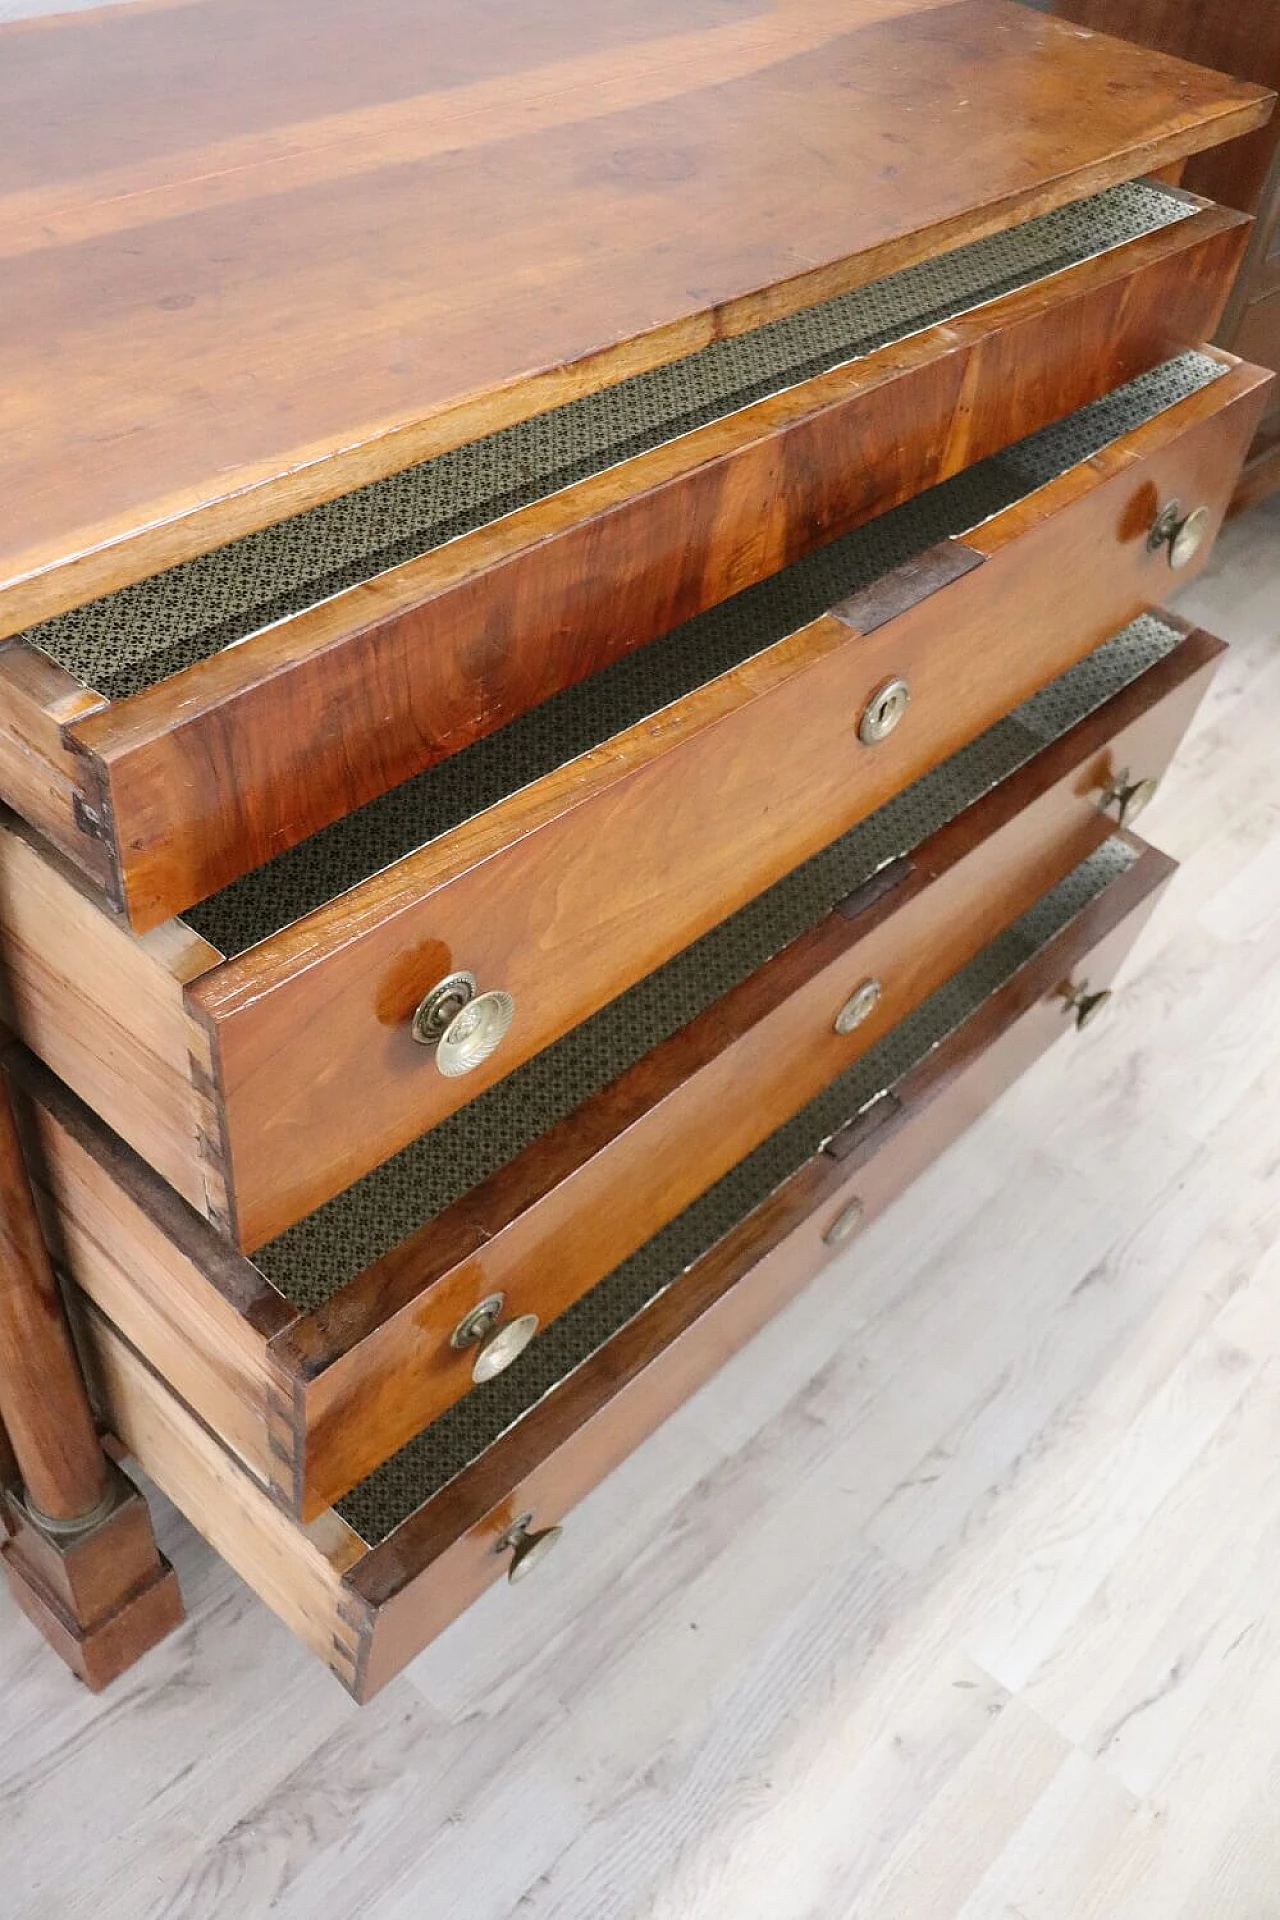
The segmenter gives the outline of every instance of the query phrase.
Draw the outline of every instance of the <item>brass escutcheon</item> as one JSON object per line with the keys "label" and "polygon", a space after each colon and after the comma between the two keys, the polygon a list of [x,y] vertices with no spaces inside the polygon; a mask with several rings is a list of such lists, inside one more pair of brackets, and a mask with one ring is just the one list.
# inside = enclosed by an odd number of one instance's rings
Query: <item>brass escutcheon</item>
{"label": "brass escutcheon", "polygon": [[885,683],[873,693],[864,710],[859,723],[858,734],[863,744],[876,744],[893,732],[906,712],[911,696],[909,686],[905,679],[895,678]]}

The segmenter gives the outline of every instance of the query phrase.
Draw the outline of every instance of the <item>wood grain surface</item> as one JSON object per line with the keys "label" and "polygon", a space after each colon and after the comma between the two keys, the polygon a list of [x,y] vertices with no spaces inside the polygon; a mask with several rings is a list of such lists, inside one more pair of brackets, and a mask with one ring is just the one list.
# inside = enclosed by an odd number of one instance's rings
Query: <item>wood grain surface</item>
{"label": "wood grain surface", "polygon": [[1230,523],[1181,612],[1227,636],[1232,648],[1142,828],[1183,862],[1096,1028],[1053,1047],[919,1181],[576,1509],[560,1549],[518,1590],[501,1583],[359,1712],[329,1672],[156,1490],[156,1527],[187,1593],[190,1622],[105,1698],[73,1686],[0,1593],[5,1920],[328,1920],[329,1915],[423,1920],[424,1898],[475,1920],[665,1919],[822,1920],[1200,1920],[1270,1916],[1280,1881],[1280,1296],[1275,1167],[1280,1148],[1280,499]]}
{"label": "wood grain surface", "polygon": [[[1240,0],[1198,0],[1193,7],[1180,0],[1030,0],[1033,5],[1099,33],[1115,36],[1271,88],[1280,87],[1280,10],[1271,4],[1240,4]],[[1184,183],[1198,193],[1254,214],[1273,190],[1280,128],[1274,116],[1267,125],[1189,160],[1183,174]]]}
{"label": "wood grain surface", "polygon": [[1148,915],[1174,864],[1150,849],[897,1086],[880,1125],[861,1130],[857,1149],[817,1154],[668,1289],[381,1545],[368,1550],[328,1512],[305,1528],[285,1518],[212,1441],[94,1306],[86,1304],[79,1319],[108,1421],[144,1467],[361,1700],[367,1700],[506,1569],[495,1543],[519,1513],[532,1512],[536,1526],[556,1523],[785,1304],[831,1255],[822,1233],[855,1192],[870,1223],[1038,1053],[1067,1031],[1059,985],[1070,969],[1084,963],[1094,981],[1108,980]]}
{"label": "wood grain surface", "polygon": [[[337,818],[606,664],[844,532],[1213,335],[1248,232],[1244,217],[1204,205],[1184,219],[800,383],[517,511],[289,618],[130,698],[73,719],[56,745],[63,787],[69,758],[78,785],[66,794],[59,842],[109,864],[108,889],[140,931],[185,908]],[[0,719],[7,681],[30,657],[20,645],[0,658]]]}
{"label": "wood grain surface", "polygon": [[[1241,6],[1237,0],[1201,0],[1193,7],[1176,0],[1032,0],[1047,11],[1085,27],[1123,37],[1163,53],[1171,53],[1273,88],[1280,86],[1280,9],[1271,4]],[[1229,299],[1219,338],[1220,344],[1248,358],[1280,370],[1280,344],[1274,319],[1268,332],[1255,308],[1267,291],[1280,225],[1280,121],[1274,114],[1264,126],[1187,160],[1183,177],[1187,186],[1255,217],[1257,227]],[[1280,396],[1273,396],[1273,411],[1254,444],[1232,510],[1237,512],[1280,485],[1280,460],[1274,452],[1280,430]]]}
{"label": "wood grain surface", "polygon": [[56,1522],[79,1521],[96,1510],[108,1490],[107,1472],[36,1211],[7,1081],[0,1069],[0,1417],[27,1496],[41,1514]]}
{"label": "wood grain surface", "polygon": [[[1123,766],[1136,778],[1162,774],[1223,652],[1220,641],[1191,631],[1175,649],[900,862],[898,884],[846,902],[429,1224],[339,1288],[323,1308],[299,1316],[250,1262],[225,1245],[28,1054],[10,1054],[24,1089],[41,1195],[60,1264],[233,1453],[290,1508],[312,1518],[469,1390],[473,1354],[449,1347],[452,1328],[489,1291],[506,1292],[508,1316],[532,1310],[545,1324],[815,1095],[1112,830],[1115,818],[1098,810],[1101,791]],[[885,984],[877,1014],[848,1037],[833,1033],[834,1009],[870,973]]]}
{"label": "wood grain surface", "polygon": [[20,397],[0,428],[0,632],[5,632],[610,379],[1256,126],[1270,108],[1267,91],[1141,52],[997,0],[667,0],[640,10],[619,0],[562,0],[538,9],[374,0],[354,18],[337,0],[205,0],[205,4],[121,6],[0,28],[0,255],[4,260],[0,390]]}
{"label": "wood grain surface", "polygon": [[[875,588],[866,607],[849,601],[639,724],[513,795],[188,987],[188,1004],[210,1032],[225,1123],[236,1237],[246,1250],[262,1244],[591,1013],[960,746],[1168,592],[1176,577],[1146,542],[1162,502],[1176,498],[1210,505],[1212,533],[1220,522],[1270,376],[1235,364],[1216,380],[947,546],[984,554],[981,564],[884,623]],[[481,1068],[450,1081],[410,1037],[412,1011],[429,986],[459,966],[516,997],[516,1023]],[[877,747],[859,744],[858,721],[874,689],[902,674],[914,690],[906,721]],[[1184,579],[1209,556],[1207,539]]]}
{"label": "wood grain surface", "polygon": [[[1222,642],[1195,632],[1172,654],[901,861],[896,883],[846,903],[433,1222],[345,1286],[327,1306],[296,1321],[269,1343],[293,1418],[275,1427],[271,1480],[307,1518],[338,1498],[469,1389],[474,1351],[453,1349],[449,1337],[462,1316],[487,1294],[505,1293],[504,1318],[534,1312],[545,1325],[796,1112],[1094,849],[1115,825],[1097,802],[1109,779],[1125,765],[1157,779],[1167,766],[1221,658]],[[876,1012],[849,1037],[835,1034],[832,1017],[849,992],[868,976],[883,983]]]}

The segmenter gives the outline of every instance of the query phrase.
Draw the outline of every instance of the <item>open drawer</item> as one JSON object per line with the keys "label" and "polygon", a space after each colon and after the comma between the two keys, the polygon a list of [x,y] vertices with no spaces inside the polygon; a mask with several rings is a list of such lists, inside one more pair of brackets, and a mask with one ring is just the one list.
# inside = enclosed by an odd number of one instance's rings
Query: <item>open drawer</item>
{"label": "open drawer", "polygon": [[600,667],[842,533],[1213,334],[1249,228],[1245,219],[1162,185],[1128,182],[581,397],[29,628],[0,653],[0,794],[62,848],[144,931]]}
{"label": "open drawer", "polygon": [[[608,668],[242,879],[176,921],[139,938],[99,909],[66,868],[12,831],[0,831],[0,911],[17,1031],[223,1234],[248,1251],[264,1244],[615,998],[1043,686],[1203,563],[1270,377],[1213,352],[1183,356],[852,533]],[[450,1012],[461,1012],[449,1061],[433,1041]]]}
{"label": "open drawer", "polygon": [[844,1075],[567,1313],[508,1370],[497,1397],[461,1404],[309,1527],[290,1519],[222,1449],[95,1305],[73,1293],[72,1307],[106,1424],[209,1540],[361,1700],[370,1696],[504,1571],[515,1578],[536,1564],[576,1502],[724,1362],[859,1226],[874,1218],[1041,1049],[1105,997],[1105,986],[1153,902],[1172,863],[1123,835],[1109,841]]}
{"label": "open drawer", "polygon": [[1213,638],[1146,615],[962,752],[506,1080],[249,1259],[240,1258],[26,1055],[17,1069],[36,1094],[31,1162],[59,1260],[229,1447],[293,1509],[312,1517],[465,1395],[484,1399],[536,1330],[547,1326],[863,1054],[1137,810],[1172,754],[1222,650]]}

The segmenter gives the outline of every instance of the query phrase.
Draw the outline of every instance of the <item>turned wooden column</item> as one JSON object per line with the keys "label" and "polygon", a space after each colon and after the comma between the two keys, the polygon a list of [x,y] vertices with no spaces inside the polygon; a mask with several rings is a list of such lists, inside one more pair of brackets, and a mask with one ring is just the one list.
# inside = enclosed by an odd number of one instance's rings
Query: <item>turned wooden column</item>
{"label": "turned wooden column", "polygon": [[109,1496],[110,1480],[32,1199],[7,1077],[0,1073],[0,1411],[19,1470],[26,1504],[35,1516],[57,1523],[82,1522],[99,1511]]}
{"label": "turned wooden column", "polygon": [[156,1547],[148,1511],[140,1494],[102,1450],[33,1200],[7,1074],[0,1068],[0,1473],[8,1538],[0,1554],[15,1599],[73,1670],[95,1690],[106,1684],[182,1620],[183,1611],[175,1575]]}

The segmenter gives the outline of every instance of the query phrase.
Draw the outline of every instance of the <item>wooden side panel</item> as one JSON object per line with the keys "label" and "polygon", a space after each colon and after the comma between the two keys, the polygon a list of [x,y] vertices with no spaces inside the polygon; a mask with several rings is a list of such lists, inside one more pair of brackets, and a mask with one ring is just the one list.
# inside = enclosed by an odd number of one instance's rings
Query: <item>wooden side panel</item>
{"label": "wooden side panel", "polygon": [[37,1197],[42,1203],[46,1232],[60,1268],[98,1304],[260,1479],[271,1479],[267,1418],[266,1340],[294,1316],[250,1263],[229,1249],[34,1061],[13,1049],[15,1079],[30,1095],[25,1116]]}
{"label": "wooden side panel", "polygon": [[192,1033],[183,1000],[183,983],[218,960],[216,951],[179,922],[160,927],[140,939],[102,909],[75,873],[10,817],[0,817],[0,984],[5,1022],[195,1206],[205,1207],[205,1170],[198,1140],[188,1053]]}
{"label": "wooden side panel", "polygon": [[1249,228],[1242,217],[1214,208],[738,412],[353,589],[73,728],[73,737],[96,761],[127,913],[140,930],[184,908],[311,833],[626,652],[844,532],[1213,334]]}
{"label": "wooden side panel", "polygon": [[[860,607],[850,602],[642,724],[504,802],[188,989],[192,1008],[214,1031],[241,1246],[256,1247],[530,1056],[782,875],[1166,594],[1174,576],[1146,538],[1165,500],[1207,501],[1220,522],[1270,376],[1241,366],[976,530],[967,545],[988,560],[868,635],[859,631]],[[516,998],[516,1024],[481,1069],[449,1081],[408,1033],[414,1006],[433,982],[460,967]],[[906,721],[877,747],[860,745],[856,728],[873,690],[902,675],[914,690]]]}
{"label": "wooden side panel", "polygon": [[[478,1301],[498,1291],[506,1296],[505,1318],[534,1312],[545,1325],[763,1140],[1101,842],[1115,823],[1098,809],[1098,794],[1122,766],[1143,779],[1162,774],[1223,652],[1222,643],[1200,633],[902,863],[897,884],[835,913],[400,1248],[271,1343],[297,1423],[273,1459],[281,1495],[308,1518],[338,1498],[470,1388],[474,1350],[452,1348],[451,1331]],[[885,988],[875,1014],[850,1037],[834,1033],[833,1014],[857,982],[874,975]]]}
{"label": "wooden side panel", "polygon": [[18,811],[105,893],[115,890],[117,861],[100,821],[88,811],[97,778],[83,756],[70,750],[63,730],[78,720],[103,708],[108,703],[43,656],[20,643],[0,647],[0,801]]}
{"label": "wooden side panel", "polygon": [[899,1106],[845,1159],[821,1154],[760,1207],[663,1298],[625,1329],[559,1393],[550,1395],[470,1470],[349,1571],[348,1582],[367,1608],[367,1630],[357,1678],[357,1698],[368,1699],[505,1569],[494,1545],[518,1514],[530,1511],[537,1526],[557,1522],[795,1294],[829,1256],[821,1233],[856,1192],[870,1221],[882,1210],[1065,1028],[1056,982],[1086,952],[1091,981],[1108,980],[1142,926],[1173,864],[1149,849],[1137,868],[1093,904],[1086,917],[1003,989],[898,1092]]}
{"label": "wooden side panel", "polygon": [[1231,502],[1231,513],[1239,513],[1258,503],[1280,488],[1280,415],[1274,414],[1255,441]]}
{"label": "wooden side panel", "polygon": [[1276,286],[1264,290],[1244,309],[1232,344],[1240,354],[1276,371],[1280,371],[1280,272],[1276,272]]}
{"label": "wooden side panel", "polygon": [[306,1529],[281,1512],[223,1449],[90,1300],[71,1289],[70,1305],[97,1401],[117,1439],[232,1567],[243,1576],[293,1633],[353,1688],[358,1646],[342,1614],[346,1604],[341,1575],[363,1556],[364,1546],[332,1512]]}

